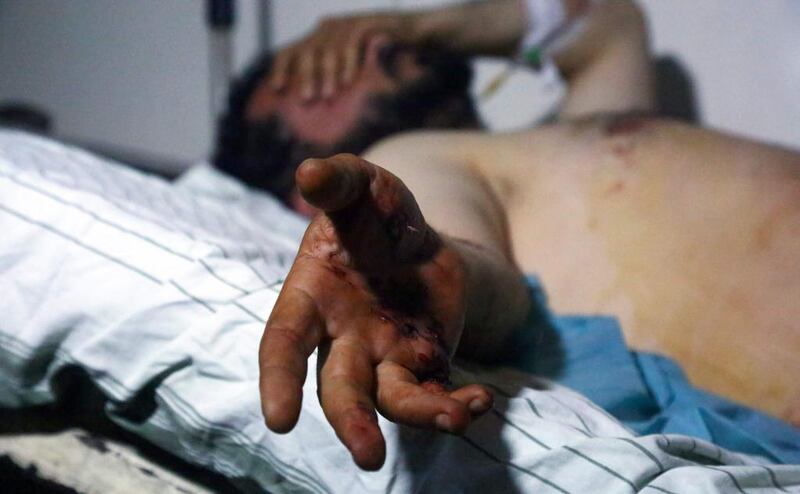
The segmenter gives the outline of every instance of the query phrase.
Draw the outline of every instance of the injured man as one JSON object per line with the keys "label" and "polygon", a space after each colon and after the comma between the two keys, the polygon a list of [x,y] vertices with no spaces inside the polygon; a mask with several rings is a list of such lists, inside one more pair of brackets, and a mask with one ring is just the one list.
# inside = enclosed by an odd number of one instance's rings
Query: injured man
{"label": "injured man", "polygon": [[[18,407],[59,399],[66,369],[79,368],[108,398],[105,411],[112,420],[185,459],[273,492],[632,492],[800,492],[800,430],[778,419],[692,387],[671,360],[625,348],[666,353],[701,387],[798,424],[800,319],[800,155],[780,148],[649,116],[654,107],[645,22],[633,3],[500,0],[407,14],[374,14],[330,20],[308,37],[258,64],[233,93],[213,161],[219,171],[201,166],[174,184],[133,172],[56,142],[12,132],[0,133],[0,308],[0,404]],[[520,46],[555,59],[570,88],[553,123],[523,132],[492,134],[482,131],[466,91],[469,75],[462,54],[513,55]]]}

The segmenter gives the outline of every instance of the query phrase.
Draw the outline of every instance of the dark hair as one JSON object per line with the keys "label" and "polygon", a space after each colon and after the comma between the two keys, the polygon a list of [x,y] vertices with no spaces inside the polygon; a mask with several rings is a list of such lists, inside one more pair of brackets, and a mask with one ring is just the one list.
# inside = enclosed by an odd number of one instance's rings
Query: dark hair
{"label": "dark hair", "polygon": [[[267,190],[285,201],[294,186],[294,171],[303,160],[312,157],[322,157],[344,152],[358,154],[383,137],[406,130],[426,128],[476,128],[481,126],[469,90],[472,74],[469,62],[465,57],[433,47],[415,49],[417,60],[424,69],[424,75],[418,80],[408,83],[394,94],[377,96],[371,101],[355,126],[343,139],[331,146],[318,146],[295,137],[278,113],[258,121],[248,121],[245,114],[251,96],[267,74],[272,64],[272,53],[267,53],[257,60],[233,86],[229,96],[228,109],[219,121],[213,162],[216,167],[252,186]],[[390,75],[394,74],[394,59],[399,47],[391,47],[381,51],[380,57],[381,65]]]}

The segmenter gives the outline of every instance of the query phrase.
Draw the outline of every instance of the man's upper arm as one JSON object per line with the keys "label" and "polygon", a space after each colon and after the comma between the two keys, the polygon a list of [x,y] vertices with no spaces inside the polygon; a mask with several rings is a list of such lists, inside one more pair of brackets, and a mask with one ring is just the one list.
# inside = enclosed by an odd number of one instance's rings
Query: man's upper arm
{"label": "man's upper arm", "polygon": [[469,240],[511,256],[503,209],[488,185],[483,170],[477,166],[479,150],[491,146],[492,135],[477,132],[443,131],[420,131],[393,136],[378,143],[364,153],[363,158],[388,170],[399,177],[414,195],[428,223],[438,231],[453,237]]}
{"label": "man's upper arm", "polygon": [[654,110],[654,86],[646,20],[639,6],[631,0],[607,0],[593,6],[587,14],[581,32],[558,53],[555,61],[568,83],[567,96],[557,116],[561,120],[598,113],[612,113]]}

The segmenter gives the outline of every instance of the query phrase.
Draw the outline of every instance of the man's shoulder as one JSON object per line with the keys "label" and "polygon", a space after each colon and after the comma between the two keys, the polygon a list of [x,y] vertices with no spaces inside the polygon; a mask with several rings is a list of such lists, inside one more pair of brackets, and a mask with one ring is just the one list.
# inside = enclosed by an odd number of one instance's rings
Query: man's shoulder
{"label": "man's shoulder", "polygon": [[514,180],[528,178],[537,164],[569,161],[580,150],[592,150],[604,145],[610,140],[636,135],[657,128],[679,126],[674,122],[646,112],[623,112],[590,114],[568,119],[560,119],[532,128],[501,132],[492,132],[481,130],[421,130],[397,134],[380,141],[365,153],[366,158],[378,161],[397,158],[446,161],[467,164],[487,177]]}
{"label": "man's shoulder", "polygon": [[414,153],[419,152],[452,153],[465,146],[471,147],[490,140],[492,135],[488,132],[477,130],[440,130],[419,130],[399,133],[380,140],[369,149],[365,154],[386,153]]}
{"label": "man's shoulder", "polygon": [[499,133],[477,130],[428,130],[408,132],[394,135],[380,141],[370,148],[364,155],[368,160],[379,162],[395,159],[399,157],[452,162],[464,165],[468,164],[475,170],[488,177],[498,177],[513,178],[519,171],[519,157],[523,155],[533,158],[540,153],[549,152],[568,133],[571,125],[563,123],[554,123],[529,129]]}

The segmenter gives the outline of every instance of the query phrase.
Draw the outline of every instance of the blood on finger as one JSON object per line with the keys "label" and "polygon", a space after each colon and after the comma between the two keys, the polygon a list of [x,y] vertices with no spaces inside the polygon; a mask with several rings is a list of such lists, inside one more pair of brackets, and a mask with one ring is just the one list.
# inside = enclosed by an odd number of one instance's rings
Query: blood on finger
{"label": "blood on finger", "polygon": [[441,323],[433,319],[429,321],[423,321],[399,314],[389,309],[374,307],[373,312],[384,325],[390,325],[397,334],[411,346],[416,362],[410,368],[419,381],[432,381],[441,383],[445,385],[449,384],[449,376],[450,368],[447,348],[443,343],[440,334],[443,329]]}
{"label": "blood on finger", "polygon": [[439,381],[433,380],[429,380],[421,382],[420,386],[427,391],[435,395],[444,396],[448,395],[448,391],[445,385]]}

